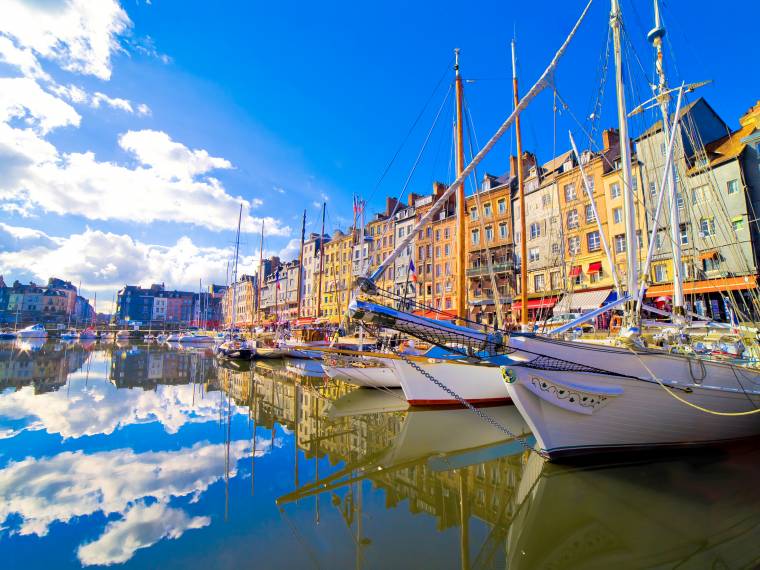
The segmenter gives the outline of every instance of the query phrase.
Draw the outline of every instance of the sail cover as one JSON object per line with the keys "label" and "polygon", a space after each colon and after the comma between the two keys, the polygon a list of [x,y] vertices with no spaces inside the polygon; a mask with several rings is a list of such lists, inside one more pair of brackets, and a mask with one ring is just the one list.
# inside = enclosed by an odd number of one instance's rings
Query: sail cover
{"label": "sail cover", "polygon": [[511,351],[501,333],[497,332],[491,333],[483,332],[467,327],[460,326],[447,321],[437,320],[404,312],[383,305],[356,299],[349,306],[350,317],[361,321],[383,327],[390,328],[439,346],[443,346],[466,355],[475,355],[476,353],[503,354]]}

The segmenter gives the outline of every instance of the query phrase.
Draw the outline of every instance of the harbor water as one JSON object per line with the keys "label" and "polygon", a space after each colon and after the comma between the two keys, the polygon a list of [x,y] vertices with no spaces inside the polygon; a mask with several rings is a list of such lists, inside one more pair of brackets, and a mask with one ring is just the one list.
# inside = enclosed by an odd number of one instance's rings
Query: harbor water
{"label": "harbor water", "polygon": [[[632,459],[625,464],[580,467],[548,464],[530,450],[533,440],[528,433],[524,442],[512,441],[467,409],[408,410],[400,391],[359,389],[324,376],[317,361],[277,360],[238,364],[217,362],[210,349],[136,344],[46,342],[0,344],[0,564],[7,569],[75,568],[105,566],[131,568],[481,568],[542,569],[587,568],[755,568],[760,562],[760,450],[757,445],[701,451],[657,460]],[[523,424],[514,406],[489,407],[488,414],[517,429]]]}

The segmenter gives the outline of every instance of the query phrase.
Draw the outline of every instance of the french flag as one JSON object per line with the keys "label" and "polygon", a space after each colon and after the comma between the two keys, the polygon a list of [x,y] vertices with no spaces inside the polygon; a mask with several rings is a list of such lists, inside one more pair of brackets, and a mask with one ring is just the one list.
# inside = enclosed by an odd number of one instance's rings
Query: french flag
{"label": "french flag", "polygon": [[412,282],[416,283],[418,279],[415,269],[415,266],[413,260],[410,260],[409,268],[409,272],[410,276]]}

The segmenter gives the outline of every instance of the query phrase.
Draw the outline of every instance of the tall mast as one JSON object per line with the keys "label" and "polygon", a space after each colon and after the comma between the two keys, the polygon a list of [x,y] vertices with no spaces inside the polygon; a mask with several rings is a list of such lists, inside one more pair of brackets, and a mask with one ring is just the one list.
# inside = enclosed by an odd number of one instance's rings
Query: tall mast
{"label": "tall mast", "polygon": [[[457,299],[457,316],[461,319],[466,319],[466,251],[465,228],[466,205],[464,184],[460,184],[457,190],[456,200],[457,216],[457,263],[458,267],[456,287]],[[459,48],[455,48],[455,63],[456,115],[457,119],[456,126],[456,155],[457,177],[461,176],[464,170],[463,119],[463,89],[459,66]]]}
{"label": "tall mast", "polygon": [[241,203],[240,207],[235,249],[235,259],[233,269],[233,274],[232,285],[233,289],[232,300],[232,315],[231,328],[235,330],[237,315],[237,274],[239,250],[240,231],[243,205]]}
{"label": "tall mast", "polygon": [[632,297],[626,304],[626,328],[630,330],[639,327],[639,318],[636,309],[635,295],[638,288],[638,265],[637,261],[638,249],[635,218],[636,214],[632,184],[630,144],[628,132],[627,115],[624,88],[624,80],[621,41],[621,13],[618,0],[611,0],[610,24],[613,34],[617,107],[619,126],[619,141],[621,161],[621,168],[624,202],[624,214],[626,238],[627,276],[627,294]]}
{"label": "tall mast", "polygon": [[260,313],[261,309],[261,294],[262,288],[264,281],[262,273],[263,271],[263,250],[264,228],[264,220],[262,220],[261,234],[260,241],[260,262],[257,281],[257,292],[256,315],[258,320],[261,321],[261,317]]}
{"label": "tall mast", "polygon": [[296,317],[297,319],[301,317],[302,291],[303,263],[303,257],[305,238],[306,210],[304,208],[302,223],[301,242],[300,247],[298,277],[297,284],[298,288],[297,293],[297,306]]}
{"label": "tall mast", "polygon": [[[520,285],[521,315],[520,320],[521,328],[525,333],[528,329],[528,304],[527,247],[526,208],[523,169],[522,144],[521,140],[520,117],[519,112],[515,118],[517,165],[518,193],[520,208],[520,234],[521,238],[520,253],[521,266]],[[513,78],[513,96],[515,109],[519,102],[518,80],[516,62],[516,39],[512,38],[511,47]]]}
{"label": "tall mast", "polygon": [[323,271],[324,271],[323,265],[324,255],[324,231],[326,207],[326,202],[323,202],[321,232],[319,237],[320,249],[319,267],[318,288],[317,308],[316,315],[318,319],[321,315],[322,282]]}
{"label": "tall mast", "polygon": [[[677,202],[677,191],[675,183],[675,163],[671,160],[671,167],[664,172],[667,184],[670,207],[670,223],[673,265],[673,317],[675,322],[683,322],[685,314],[684,304],[682,254],[680,236],[680,217]],[[662,41],[666,32],[661,23],[658,0],[654,0],[654,12],[655,26],[648,34],[648,39],[656,49],[656,71],[658,76],[657,97],[662,117],[663,133],[666,141],[670,141],[670,124],[668,112],[670,97],[667,87],[663,61]]]}

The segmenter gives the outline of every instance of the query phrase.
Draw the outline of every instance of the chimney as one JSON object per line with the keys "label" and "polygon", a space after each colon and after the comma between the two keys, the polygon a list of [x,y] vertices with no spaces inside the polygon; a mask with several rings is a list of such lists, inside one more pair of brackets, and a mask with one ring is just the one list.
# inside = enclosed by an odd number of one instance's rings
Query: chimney
{"label": "chimney", "polygon": [[603,131],[602,138],[603,136],[603,147],[604,151],[607,151],[614,147],[619,146],[619,134],[618,130],[614,128],[610,128]]}
{"label": "chimney", "polygon": [[389,217],[396,207],[398,203],[398,200],[394,197],[387,197],[386,200],[386,206],[385,215]]}
{"label": "chimney", "polygon": [[433,184],[433,195],[436,199],[445,192],[446,188],[445,184],[439,181],[434,181]]}
{"label": "chimney", "polygon": [[414,193],[410,193],[408,197],[408,206],[413,207],[415,202],[417,199],[422,197],[421,195]]}
{"label": "chimney", "polygon": [[524,151],[522,157],[523,176],[527,178],[529,170],[536,165],[536,158],[534,154],[528,151]]}
{"label": "chimney", "polygon": [[509,160],[509,173],[510,177],[516,177],[517,175],[517,159],[514,155],[510,155]]}

